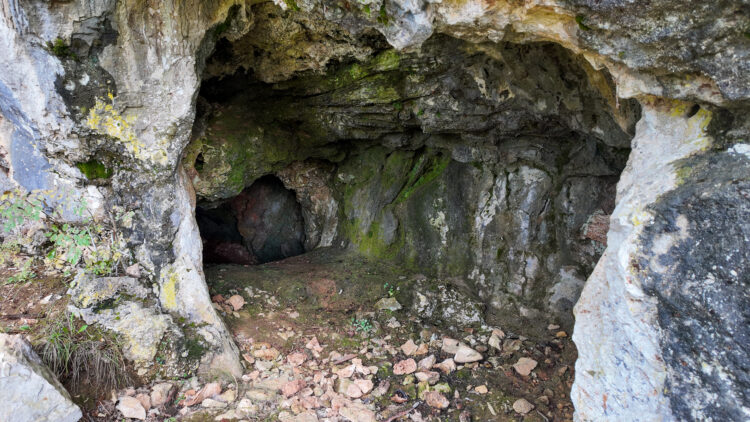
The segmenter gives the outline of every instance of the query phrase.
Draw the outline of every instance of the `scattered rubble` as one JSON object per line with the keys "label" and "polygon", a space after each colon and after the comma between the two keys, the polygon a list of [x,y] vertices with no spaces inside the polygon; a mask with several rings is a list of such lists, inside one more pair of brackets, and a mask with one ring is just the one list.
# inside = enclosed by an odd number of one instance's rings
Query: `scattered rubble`
{"label": "scattered rubble", "polygon": [[[548,335],[541,341],[534,341],[510,330],[484,326],[467,327],[465,331],[452,331],[428,324],[410,314],[409,307],[396,313],[357,311],[354,319],[372,324],[369,331],[358,330],[337,312],[317,313],[283,304],[257,287],[243,287],[249,301],[233,301],[234,296],[243,297],[231,290],[212,295],[212,301],[223,309],[241,352],[246,369],[240,380],[202,384],[195,378],[169,382],[156,382],[152,385],[118,392],[116,415],[158,422],[174,415],[179,419],[203,413],[212,420],[274,420],[295,422],[400,421],[408,420],[413,422],[451,420],[470,422],[510,419],[522,415],[539,413],[549,420],[572,421],[572,407],[567,397],[573,377],[570,357],[575,355],[569,339],[558,335],[559,329],[546,330],[546,324],[539,329]],[[562,356],[567,347],[574,353]]]}

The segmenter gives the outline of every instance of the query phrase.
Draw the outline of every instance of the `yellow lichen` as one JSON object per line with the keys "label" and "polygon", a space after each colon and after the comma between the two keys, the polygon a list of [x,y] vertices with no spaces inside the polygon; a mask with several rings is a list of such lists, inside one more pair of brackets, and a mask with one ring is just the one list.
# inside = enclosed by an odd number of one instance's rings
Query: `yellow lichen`
{"label": "yellow lichen", "polygon": [[162,292],[161,299],[162,303],[167,309],[172,310],[177,309],[177,274],[173,271],[171,271],[168,276],[166,281],[162,284]]}
{"label": "yellow lichen", "polygon": [[641,210],[640,211],[634,212],[631,216],[631,222],[633,226],[637,227],[642,225],[647,222],[651,220],[651,216],[648,212]]}
{"label": "yellow lichen", "polygon": [[116,139],[121,142],[128,152],[136,158],[140,158],[140,152],[146,147],[136,136],[132,128],[136,116],[130,116],[126,118],[119,114],[114,107],[114,97],[112,93],[108,93],[109,103],[97,97],[94,107],[90,109],[86,121],[87,126],[91,129]]}

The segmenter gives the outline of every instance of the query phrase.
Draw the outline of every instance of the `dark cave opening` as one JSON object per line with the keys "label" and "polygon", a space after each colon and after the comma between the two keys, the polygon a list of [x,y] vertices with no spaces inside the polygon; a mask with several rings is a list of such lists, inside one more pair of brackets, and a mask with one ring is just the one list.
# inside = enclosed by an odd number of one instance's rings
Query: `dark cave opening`
{"label": "dark cave opening", "polygon": [[265,176],[258,179],[238,195],[218,204],[199,204],[196,208],[196,216],[203,243],[204,262],[208,264],[230,263],[234,264],[255,265],[279,260],[304,253],[305,231],[301,208],[293,192],[287,189],[279,179],[273,176]]}

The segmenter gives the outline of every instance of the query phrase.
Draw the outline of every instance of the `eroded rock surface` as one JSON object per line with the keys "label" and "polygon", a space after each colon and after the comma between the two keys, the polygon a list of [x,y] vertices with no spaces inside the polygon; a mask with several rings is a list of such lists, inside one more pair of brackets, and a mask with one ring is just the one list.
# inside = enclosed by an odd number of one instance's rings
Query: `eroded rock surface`
{"label": "eroded rock surface", "polygon": [[0,419],[10,422],[43,421],[77,422],[82,416],[81,410],[72,402],[69,394],[62,385],[55,377],[51,370],[44,365],[41,360],[32,349],[30,344],[19,335],[0,334],[0,393],[3,403],[0,407]]}
{"label": "eroded rock surface", "polygon": [[[747,296],[734,290],[746,284],[732,274],[745,266],[744,248],[739,248],[733,235],[713,237],[724,223],[732,227],[733,233],[742,233],[746,199],[741,191],[746,175],[744,154],[723,150],[722,145],[732,144],[737,132],[727,134],[725,125],[733,119],[700,110],[693,115],[683,107],[657,102],[648,105],[639,125],[628,166],[618,185],[618,204],[612,216],[608,247],[586,285],[576,308],[576,327],[573,337],[579,348],[576,382],[572,392],[581,420],[599,420],[637,413],[651,415],[666,420],[701,420],[718,414],[730,419],[747,414],[746,378],[741,375],[725,378],[715,374],[732,372],[733,363],[747,358],[746,353],[728,344],[721,346],[722,353],[710,346],[712,341],[731,342],[744,335],[733,309],[746,301]],[[721,169],[710,176],[706,173],[707,163],[717,163],[733,161],[737,171],[730,182]],[[710,222],[704,217],[714,206],[727,211],[713,213],[718,221]],[[722,391],[723,405],[705,397],[713,392]],[[590,404],[591,397],[607,402],[607,406]],[[729,192],[734,189],[735,204],[727,203]],[[644,398],[637,401],[628,400],[634,395]],[[707,201],[698,209],[696,202]],[[700,247],[705,242],[710,252]],[[733,356],[728,350],[739,350]],[[722,263],[705,261],[720,259]],[[727,307],[727,300],[736,301]]]}

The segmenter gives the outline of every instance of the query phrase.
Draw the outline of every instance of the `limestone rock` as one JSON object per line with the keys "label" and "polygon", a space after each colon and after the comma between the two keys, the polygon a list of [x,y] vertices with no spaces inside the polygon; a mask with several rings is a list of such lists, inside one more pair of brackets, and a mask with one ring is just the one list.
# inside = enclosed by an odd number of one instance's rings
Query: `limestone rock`
{"label": "limestone rock", "polygon": [[369,393],[373,389],[373,385],[372,381],[365,379],[360,379],[352,382],[348,384],[346,388],[345,393],[348,397],[356,399],[361,397]]}
{"label": "limestone rock", "polygon": [[371,391],[373,390],[374,386],[371,380],[367,379],[359,379],[361,380],[356,380],[355,379],[354,384],[358,386],[362,393],[363,394],[367,394]]}
{"label": "limestone rock", "polygon": [[95,312],[92,308],[81,309],[75,308],[69,308],[72,312],[80,315],[88,325],[96,323],[107,329],[111,330],[120,335],[123,341],[123,353],[125,357],[139,364],[151,362],[156,354],[160,342],[167,329],[172,323],[171,317],[149,307],[145,307],[139,302],[126,301],[113,308],[102,309]]}
{"label": "limestone rock", "polygon": [[308,349],[312,350],[314,352],[319,353],[323,351],[322,347],[319,343],[317,339],[317,337],[312,337],[307,343],[305,347]]}
{"label": "limestone rock", "polygon": [[396,375],[401,375],[410,374],[416,371],[417,367],[415,360],[410,358],[410,359],[403,360],[396,363],[393,368],[393,373]]}
{"label": "limestone rock", "polygon": [[220,422],[224,420],[229,420],[238,419],[242,418],[242,413],[237,411],[236,409],[230,409],[230,410],[215,417],[214,420],[218,422]]}
{"label": "limestone rock", "polygon": [[201,407],[205,408],[214,409],[219,409],[227,407],[227,403],[219,400],[208,398],[206,398],[200,403]]}
{"label": "limestone rock", "polygon": [[[700,152],[704,146],[687,140],[710,139],[712,133],[701,128],[711,116],[699,110],[694,116],[676,115],[676,108],[647,103],[633,145],[630,162],[618,185],[618,205],[612,213],[608,247],[584,288],[575,310],[576,323],[573,335],[579,354],[576,364],[576,379],[571,392],[579,418],[593,420],[608,417],[635,419],[643,415],[664,420],[742,419],[748,408],[734,399],[745,388],[730,378],[706,376],[707,371],[714,373],[732,373],[738,355],[735,343],[748,324],[739,324],[733,309],[741,309],[737,280],[726,264],[738,269],[747,267],[747,254],[736,255],[729,251],[746,250],[734,233],[745,224],[740,221],[747,212],[746,201],[735,202],[730,184],[729,180],[748,167],[743,154]],[[691,176],[683,180],[671,164],[690,157]],[[605,396],[609,398],[606,409],[586,398]],[[733,264],[719,263],[708,256],[732,256]],[[713,312],[723,316],[719,319],[705,317]],[[734,209],[731,217],[718,209]],[[732,172],[715,171],[728,165]],[[695,350],[697,337],[701,339],[699,348]],[[734,332],[731,337],[718,332]],[[639,277],[632,277],[636,267]],[[705,362],[713,362],[709,370]]]}
{"label": "limestone rock", "polygon": [[[173,315],[201,327],[199,334],[212,346],[200,365],[241,375],[238,350],[210,301],[201,267],[202,244],[195,218],[195,204],[227,201],[265,175],[279,174],[281,200],[241,201],[245,250],[276,257],[341,241],[366,254],[395,257],[466,282],[461,287],[434,279],[435,290],[419,288],[410,305],[426,320],[473,325],[497,311],[532,319],[553,311],[577,344],[579,355],[573,394],[578,420],[635,420],[647,415],[662,420],[743,420],[748,415],[743,374],[746,350],[746,247],[747,102],[750,95],[746,1],[692,2],[661,0],[646,7],[634,1],[541,0],[492,2],[383,1],[386,25],[372,0],[349,8],[330,7],[321,0],[251,4],[167,0],[158,2],[10,2],[0,21],[0,92],[0,188],[54,192],[47,198],[86,198],[86,211],[104,221],[119,203],[134,213],[118,232],[152,280],[148,299],[115,310],[127,316],[118,324],[114,313],[82,314],[123,335],[128,357],[148,365],[163,334],[180,328]],[[258,228],[252,220],[284,202],[296,210]],[[95,161],[112,170],[107,179],[86,173],[79,165]],[[43,45],[59,38],[75,55],[57,54]],[[61,206],[64,222],[81,222],[73,206]],[[372,40],[379,31],[394,50]],[[606,215],[610,215],[606,251],[603,245]],[[230,104],[226,92],[243,96]],[[577,303],[574,332],[570,310]]]}
{"label": "limestone rock", "polygon": [[459,344],[458,340],[457,340],[445,337],[447,338],[443,338],[441,348],[442,352],[449,354],[454,354],[458,352],[459,348]]}
{"label": "limestone rock", "polygon": [[46,422],[60,421],[65,422],[74,422],[79,420],[82,416],[80,409],[72,402],[68,393],[51,372],[34,352],[28,342],[18,335],[0,334],[0,389],[3,399],[3,404],[0,408],[0,420],[11,422],[37,421]]}
{"label": "limestone rock", "polygon": [[534,405],[522,398],[515,401],[512,406],[515,412],[516,412],[523,415],[527,414],[532,410],[534,409]]}
{"label": "limestone rock", "polygon": [[364,405],[358,403],[350,402],[339,410],[339,414],[351,422],[375,422],[377,421],[375,413]]}
{"label": "limestone rock", "polygon": [[294,422],[316,422],[319,420],[317,416],[314,412],[306,412],[295,415]]}
{"label": "limestone rock", "polygon": [[80,272],[73,281],[70,292],[72,304],[80,308],[91,308],[96,306],[107,300],[114,299],[117,294],[124,293],[143,299],[147,298],[149,294],[149,289],[141,285],[137,279],[132,277],[102,277],[96,278],[89,275],[84,272]]}
{"label": "limestone rock", "polygon": [[128,266],[125,271],[128,276],[133,278],[138,279],[140,278],[142,274],[142,270],[140,265],[136,262],[135,264]]}
{"label": "limestone rock", "polygon": [[295,352],[288,355],[287,358],[288,363],[294,366],[299,366],[303,364],[307,359],[307,355],[305,353],[299,352]]}
{"label": "limestone rock", "polygon": [[455,361],[451,358],[449,358],[437,364],[433,365],[433,368],[438,369],[444,373],[445,374],[449,374],[456,370],[456,366]]}
{"label": "limestone rock", "polygon": [[435,355],[430,355],[420,360],[417,365],[419,369],[425,370],[429,370],[432,368],[436,361],[436,359]]}
{"label": "limestone rock", "polygon": [[218,400],[226,403],[230,403],[234,402],[237,397],[237,392],[233,389],[229,389],[220,394],[221,395],[216,396]]}
{"label": "limestone rock", "polygon": [[415,373],[415,376],[419,382],[426,382],[430,385],[436,384],[439,380],[440,376],[438,372],[430,371],[421,371]]}
{"label": "limestone rock", "polygon": [[135,396],[135,397],[141,404],[147,413],[151,408],[152,406],[150,396],[144,393],[140,393]]}
{"label": "limestone rock", "polygon": [[502,352],[502,348],[501,339],[497,336],[493,334],[494,335],[491,335],[489,340],[488,343],[489,346],[496,349]]}
{"label": "limestone rock", "polygon": [[416,287],[419,291],[417,299],[412,305],[412,309],[425,319],[433,319],[458,326],[466,326],[483,322],[482,311],[483,305],[477,301],[445,282],[437,280],[432,282],[438,285],[438,289],[430,289],[425,282],[420,282]]}
{"label": "limestone rock", "polygon": [[481,361],[483,358],[482,354],[471,348],[463,344],[461,344],[455,354],[454,358],[453,358],[456,363],[469,363],[474,362]]}
{"label": "limestone rock", "polygon": [[237,406],[236,411],[240,417],[251,417],[255,415],[258,411],[259,407],[250,400],[245,397],[238,402]]}
{"label": "limestone rock", "polygon": [[435,391],[429,391],[424,394],[424,398],[427,404],[432,407],[439,409],[443,409],[447,408],[450,404],[448,400],[442,393]]}
{"label": "limestone rock", "polygon": [[294,380],[286,383],[281,387],[281,392],[285,397],[289,397],[295,394],[301,390],[305,385],[305,380]]}
{"label": "limestone rock", "polygon": [[134,397],[127,396],[123,396],[118,399],[118,402],[116,408],[126,418],[142,420],[146,420],[146,410],[142,405],[139,400]]}
{"label": "limestone rock", "polygon": [[207,384],[202,388],[196,392],[196,394],[190,397],[186,397],[185,401],[181,404],[186,407],[187,407],[202,403],[204,400],[215,397],[221,393],[221,384],[217,382]]}
{"label": "limestone rock", "polygon": [[409,340],[400,347],[401,351],[407,356],[411,356],[412,355],[417,351],[418,347],[410,338]]}
{"label": "limestone rock", "polygon": [[381,310],[396,311],[402,309],[401,305],[396,298],[392,297],[384,298],[377,301],[374,308]]}
{"label": "limestone rock", "polygon": [[245,304],[245,300],[242,296],[238,295],[232,295],[227,301],[232,307],[235,311],[239,311]]}
{"label": "limestone rock", "polygon": [[263,347],[254,351],[253,352],[253,356],[256,358],[270,361],[275,360],[279,356],[280,352],[276,348],[270,347]]}
{"label": "limestone rock", "polygon": [[157,408],[166,403],[169,398],[169,394],[173,386],[171,383],[158,383],[153,386],[150,396],[150,399],[152,406]]}
{"label": "limestone rock", "polygon": [[534,360],[526,357],[521,357],[513,366],[513,367],[517,373],[523,376],[528,376],[531,372],[536,367],[538,363]]}

